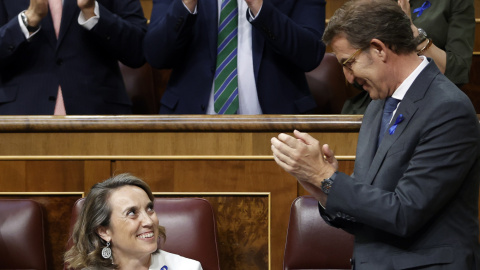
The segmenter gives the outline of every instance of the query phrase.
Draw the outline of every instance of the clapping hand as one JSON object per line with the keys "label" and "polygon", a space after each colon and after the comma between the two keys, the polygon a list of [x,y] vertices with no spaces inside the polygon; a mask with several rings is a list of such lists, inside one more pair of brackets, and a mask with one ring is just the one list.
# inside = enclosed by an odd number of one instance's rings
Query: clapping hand
{"label": "clapping hand", "polygon": [[39,25],[41,20],[48,14],[48,0],[30,0],[30,4],[28,8],[25,13],[26,16],[28,20],[29,25],[35,27]]}

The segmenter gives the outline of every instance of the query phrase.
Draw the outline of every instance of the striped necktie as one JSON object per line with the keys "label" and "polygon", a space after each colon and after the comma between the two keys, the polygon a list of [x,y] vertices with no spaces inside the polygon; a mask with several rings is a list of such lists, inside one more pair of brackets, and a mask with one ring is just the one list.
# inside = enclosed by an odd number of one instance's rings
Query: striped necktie
{"label": "striped necktie", "polygon": [[238,15],[237,0],[223,0],[221,7],[220,20],[219,22],[218,33],[216,71],[214,82],[214,110],[219,114],[235,114],[239,108],[237,74],[237,51]]}

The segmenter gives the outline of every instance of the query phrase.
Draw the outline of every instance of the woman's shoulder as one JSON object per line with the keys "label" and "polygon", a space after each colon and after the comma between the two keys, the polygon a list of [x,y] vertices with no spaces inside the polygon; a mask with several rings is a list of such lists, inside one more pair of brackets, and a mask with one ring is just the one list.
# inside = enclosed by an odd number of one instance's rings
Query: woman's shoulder
{"label": "woman's shoulder", "polygon": [[160,251],[152,256],[152,264],[150,268],[152,270],[172,269],[197,270],[202,270],[200,262],[189,258],[184,257],[180,255],[168,252],[163,250],[158,250]]}

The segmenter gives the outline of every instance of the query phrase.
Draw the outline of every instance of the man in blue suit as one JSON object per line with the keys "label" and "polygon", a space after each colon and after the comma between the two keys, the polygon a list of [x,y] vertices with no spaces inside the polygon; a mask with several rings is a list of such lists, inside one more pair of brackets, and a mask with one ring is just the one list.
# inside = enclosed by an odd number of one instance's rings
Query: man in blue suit
{"label": "man in blue suit", "polygon": [[424,269],[435,270],[480,269],[480,258],[478,208],[480,171],[480,131],[478,118],[468,97],[443,75],[432,60],[421,55],[428,47],[417,50],[409,19],[394,0],[359,0],[348,2],[333,15],[322,39],[331,46],[340,63],[344,64],[344,72],[350,83],[356,82],[363,86],[373,100],[366,109],[359,135],[353,176],[337,172],[338,163],[328,145],[322,145],[308,134],[295,131],[294,137],[284,134],[272,139],[272,149],[276,163],[297,178],[298,182],[320,202],[319,207],[320,214],[327,223],[345,230],[355,236],[354,250],[351,262],[356,270]]}
{"label": "man in blue suit", "polygon": [[[238,10],[238,88],[239,106],[236,114],[291,114],[308,113],[317,106],[309,91],[304,73],[317,67],[323,58],[325,47],[321,40],[325,22],[325,0],[237,0]],[[216,68],[218,26],[221,0],[154,0],[150,26],[146,35],[144,46],[147,60],[154,68],[171,68],[172,72],[166,91],[162,96],[160,114],[215,114],[213,103],[213,85]]]}
{"label": "man in blue suit", "polygon": [[60,26],[57,38],[48,0],[13,0],[0,2],[0,114],[35,115],[52,115],[57,103],[57,95],[61,94],[66,114],[131,114],[131,103],[125,89],[118,63],[119,61],[130,67],[138,67],[144,64],[142,43],[147,26],[139,0],[64,0]]}

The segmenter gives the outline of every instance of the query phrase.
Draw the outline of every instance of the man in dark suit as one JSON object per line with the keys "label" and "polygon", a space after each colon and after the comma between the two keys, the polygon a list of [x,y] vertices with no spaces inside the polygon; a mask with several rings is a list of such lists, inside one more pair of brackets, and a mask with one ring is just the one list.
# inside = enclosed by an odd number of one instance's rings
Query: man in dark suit
{"label": "man in dark suit", "polygon": [[[236,114],[287,114],[308,113],[317,106],[309,90],[304,73],[317,67],[323,58],[325,47],[321,40],[325,22],[325,0],[238,0],[238,77],[238,87],[239,107]],[[160,113],[189,114],[214,114],[213,103],[213,85],[216,68],[217,50],[217,38],[221,0],[154,0],[151,22],[144,43],[147,61],[155,68],[173,68],[166,92],[162,95]]]}
{"label": "man in dark suit", "polygon": [[61,95],[66,114],[131,114],[131,103],[127,94],[119,68],[118,61],[132,67],[138,67],[144,64],[142,43],[147,27],[140,2],[136,0],[63,0],[63,9],[57,37],[48,0],[16,0],[12,1],[0,1],[0,114],[42,114],[49,115],[53,114],[58,99],[57,95]]}
{"label": "man in dark suit", "polygon": [[[318,199],[320,214],[330,224],[344,229],[356,236],[352,261],[354,269],[480,269],[480,258],[478,216],[478,201],[480,170],[480,136],[478,120],[470,100],[442,74],[431,59],[417,55],[409,19],[403,13],[394,0],[360,0],[348,2],[334,13],[322,39],[331,46],[338,59],[344,66],[344,72],[350,83],[357,82],[369,93],[373,100],[366,110],[359,135],[354,173],[351,177],[337,171],[338,163],[328,145],[322,145],[308,134],[294,131],[294,137],[282,134],[272,140],[272,149],[276,162],[295,177],[304,188]],[[394,104],[390,113],[389,104]]]}

